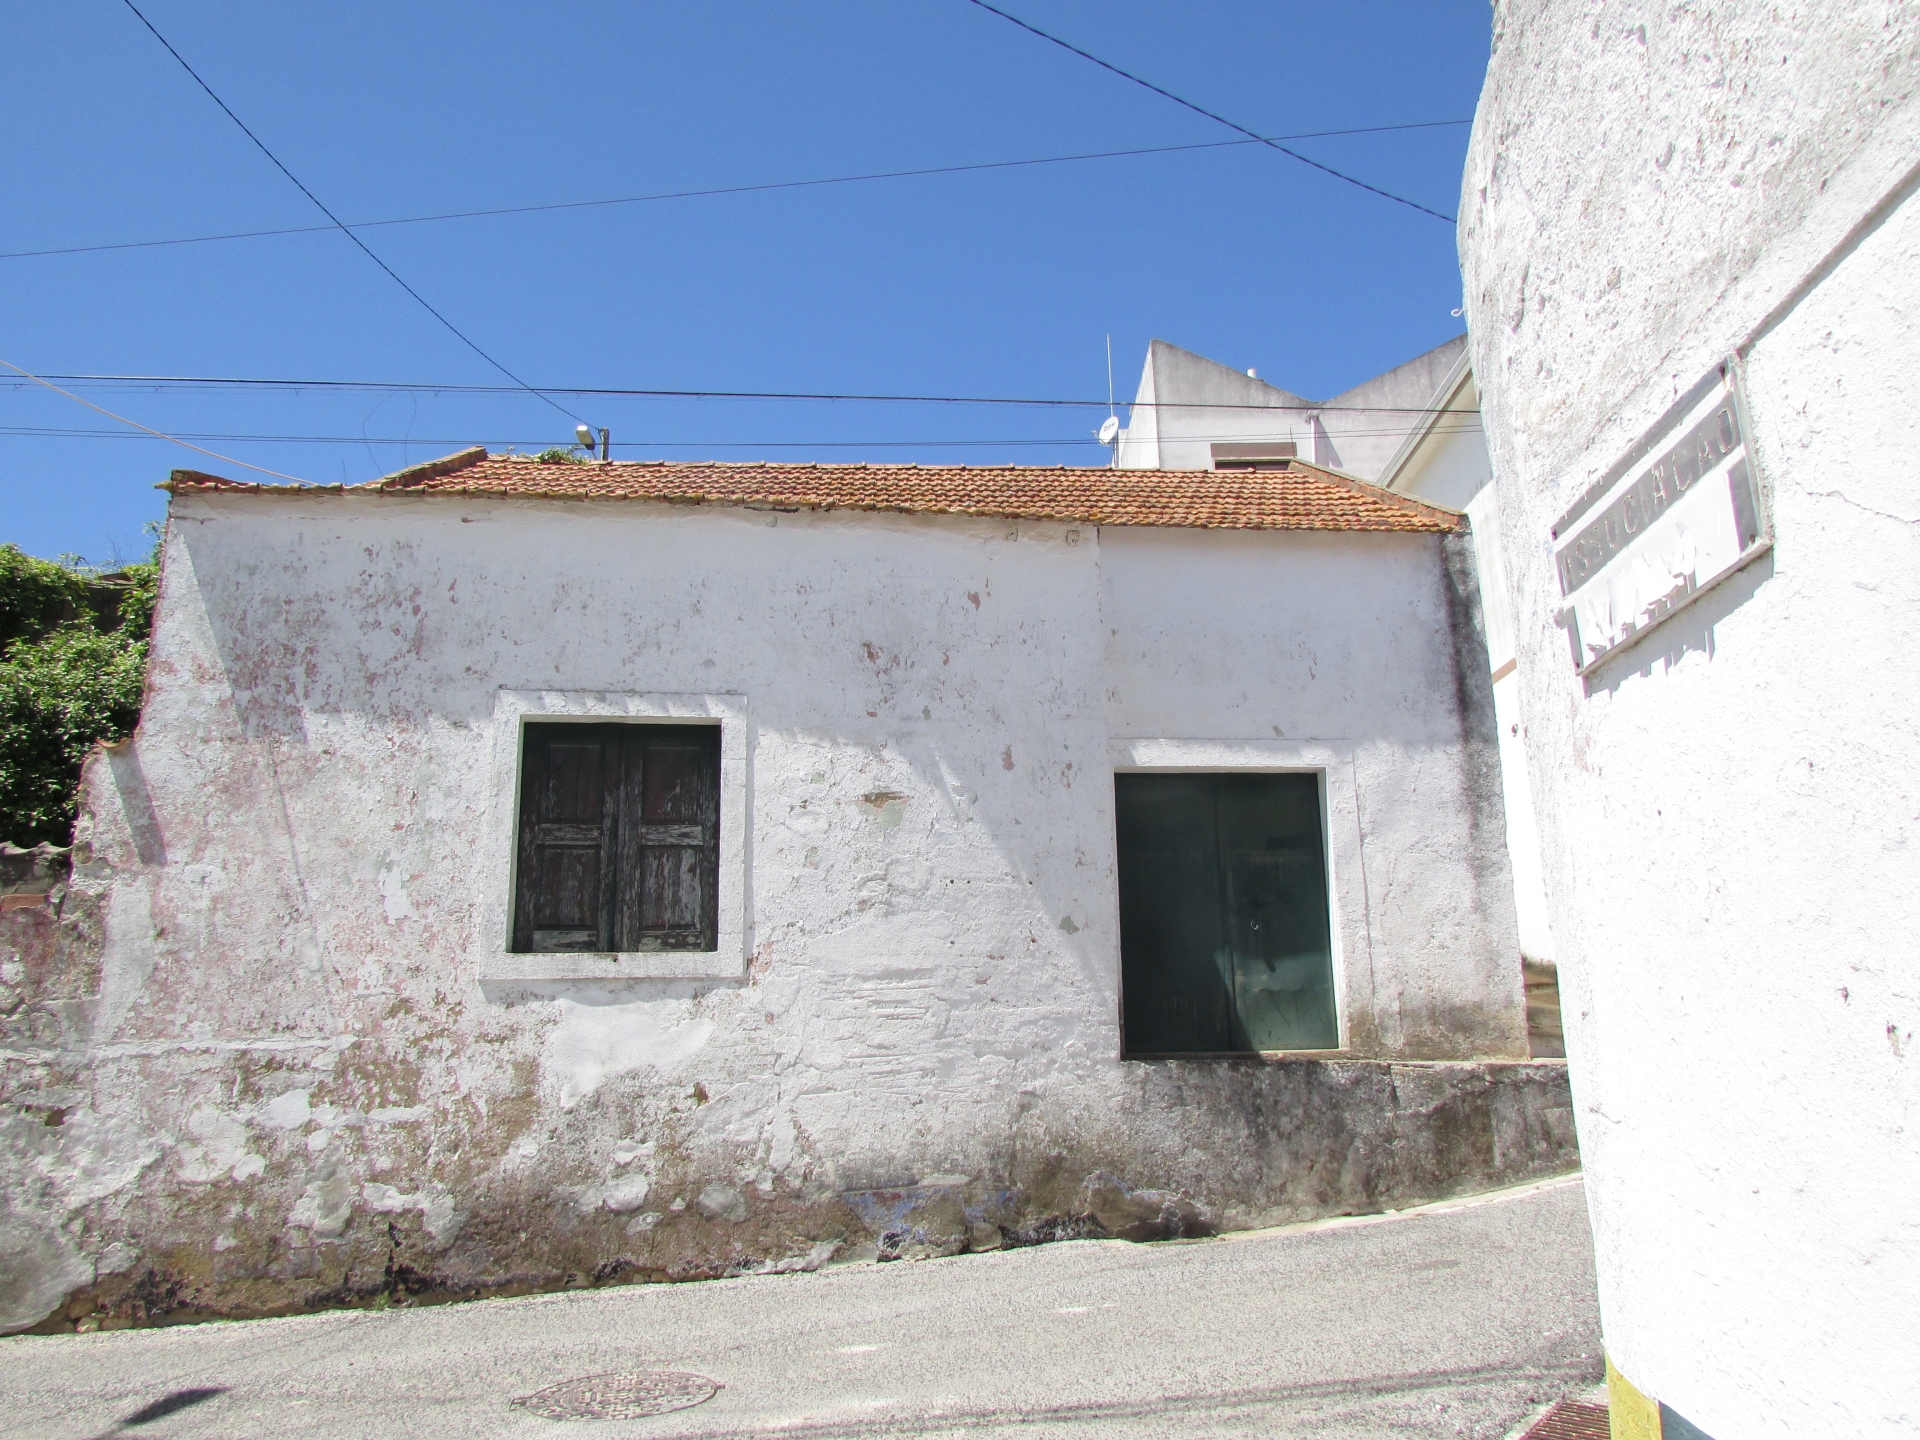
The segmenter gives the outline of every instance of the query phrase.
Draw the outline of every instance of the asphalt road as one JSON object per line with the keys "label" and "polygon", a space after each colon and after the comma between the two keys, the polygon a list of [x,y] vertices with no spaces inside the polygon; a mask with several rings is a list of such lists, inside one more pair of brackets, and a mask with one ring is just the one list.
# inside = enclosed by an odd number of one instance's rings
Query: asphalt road
{"label": "asphalt road", "polygon": [[[1092,1240],[950,1259],[830,1267],[821,1273],[615,1288],[457,1305],[0,1341],[0,1435],[37,1437],[549,1437],[1013,1437],[1176,1436],[1503,1437],[1548,1402],[1590,1387],[1601,1371],[1600,1340],[1584,1192],[1576,1179],[1401,1215],[1201,1241],[1143,1245]],[[512,1401],[574,1376],[659,1369],[695,1372],[721,1384],[711,1401],[672,1413],[631,1420],[557,1421],[535,1417]]]}

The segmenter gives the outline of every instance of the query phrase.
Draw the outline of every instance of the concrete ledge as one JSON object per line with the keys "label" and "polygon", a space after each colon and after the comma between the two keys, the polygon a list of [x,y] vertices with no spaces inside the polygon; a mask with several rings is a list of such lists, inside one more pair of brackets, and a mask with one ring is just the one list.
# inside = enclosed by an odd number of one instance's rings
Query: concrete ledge
{"label": "concrete ledge", "polygon": [[711,951],[666,951],[625,953],[565,952],[498,955],[482,963],[479,979],[483,982],[587,981],[600,984],[663,979],[739,979],[745,972],[744,958],[740,954]]}

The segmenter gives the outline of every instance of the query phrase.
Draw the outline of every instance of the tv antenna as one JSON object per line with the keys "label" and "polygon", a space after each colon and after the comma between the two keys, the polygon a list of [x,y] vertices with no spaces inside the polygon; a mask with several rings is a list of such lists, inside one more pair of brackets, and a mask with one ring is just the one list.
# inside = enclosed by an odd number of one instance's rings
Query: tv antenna
{"label": "tv antenna", "polygon": [[[1111,333],[1106,336],[1106,355],[1109,396],[1109,415],[1097,432],[1098,440],[1103,446],[1116,447],[1117,438],[1121,428],[1115,409],[1112,363]],[[1117,447],[1110,459],[1110,465],[1117,465]]]}
{"label": "tv antenna", "polygon": [[1106,363],[1109,394],[1109,402],[1110,418],[1115,418],[1114,389],[1112,363],[1111,338],[1110,332],[1106,337]]}

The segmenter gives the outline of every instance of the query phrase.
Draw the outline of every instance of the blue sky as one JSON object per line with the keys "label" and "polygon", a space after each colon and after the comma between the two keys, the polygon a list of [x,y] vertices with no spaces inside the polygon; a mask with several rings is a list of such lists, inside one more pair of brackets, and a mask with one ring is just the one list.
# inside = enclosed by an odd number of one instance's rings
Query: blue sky
{"label": "blue sky", "polygon": [[[1147,341],[1155,335],[1316,398],[1333,394],[1460,332],[1453,228],[1253,144],[1169,154],[367,229],[365,243],[492,356],[534,384],[668,389],[1091,398],[1105,394],[1104,336],[1112,333],[1117,391],[1132,394]],[[139,0],[148,18],[297,176],[347,222],[1224,140],[1235,134],[959,0],[817,0],[809,5],[336,3],[314,6]],[[38,373],[231,376],[477,385],[506,383],[337,232],[0,260],[0,357]],[[17,252],[326,223],[117,0],[71,0],[8,12],[10,119],[0,251]],[[1471,119],[1488,53],[1486,0],[1330,4],[1004,0],[1002,8],[1246,126],[1270,135]],[[314,482],[358,482],[473,442],[532,449],[570,440],[574,420],[527,394],[198,390],[76,386],[92,402],[169,433],[313,439],[203,439],[209,449]],[[1098,411],[970,406],[559,397],[567,408],[613,431],[616,456],[1099,464]],[[70,400],[25,383],[0,385],[0,536],[38,554],[137,559],[165,498],[150,487],[175,466],[248,473],[153,439],[35,433],[122,429]],[[1297,141],[1301,153],[1447,213],[1455,211],[1468,128],[1456,126]]]}

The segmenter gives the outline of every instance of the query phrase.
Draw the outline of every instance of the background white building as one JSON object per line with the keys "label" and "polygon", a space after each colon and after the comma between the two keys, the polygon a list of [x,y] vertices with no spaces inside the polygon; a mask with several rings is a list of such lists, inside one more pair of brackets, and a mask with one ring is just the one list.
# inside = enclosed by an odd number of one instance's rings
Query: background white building
{"label": "background white building", "polygon": [[1242,372],[1156,339],[1151,341],[1127,426],[1119,435],[1115,462],[1120,469],[1210,469],[1217,460],[1230,464],[1277,458],[1271,446],[1291,444],[1298,459],[1370,480],[1378,477],[1404,441],[1411,419],[1425,409],[1467,344],[1461,335],[1327,401],[1313,402],[1269,383],[1250,371]]}

